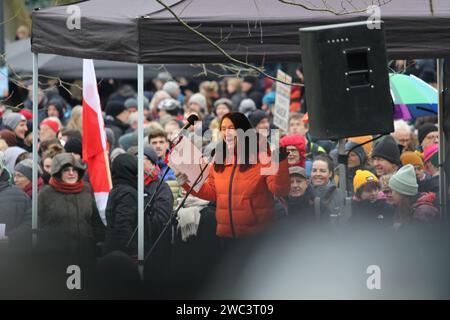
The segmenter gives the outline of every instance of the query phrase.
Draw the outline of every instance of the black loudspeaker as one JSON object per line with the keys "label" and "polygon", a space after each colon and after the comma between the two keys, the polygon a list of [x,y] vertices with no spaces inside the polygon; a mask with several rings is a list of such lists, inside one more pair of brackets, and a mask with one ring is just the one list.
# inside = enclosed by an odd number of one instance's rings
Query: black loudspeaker
{"label": "black loudspeaker", "polygon": [[310,128],[312,136],[319,139],[337,139],[347,137],[374,134],[382,134],[394,131],[393,122],[393,107],[390,93],[384,31],[382,20],[373,24],[362,22],[339,24],[300,29],[300,41]]}

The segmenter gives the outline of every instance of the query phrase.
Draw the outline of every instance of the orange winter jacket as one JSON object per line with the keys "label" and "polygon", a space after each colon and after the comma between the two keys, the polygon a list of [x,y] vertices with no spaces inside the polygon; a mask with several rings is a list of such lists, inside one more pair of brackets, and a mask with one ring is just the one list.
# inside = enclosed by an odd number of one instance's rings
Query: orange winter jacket
{"label": "orange winter jacket", "polygon": [[[287,158],[279,163],[279,167],[277,173],[272,175],[261,175],[261,169],[267,168],[271,165],[256,164],[244,172],[239,172],[239,165],[226,165],[223,172],[216,172],[213,165],[211,165],[209,176],[199,191],[192,193],[198,197],[216,203],[216,213],[217,227],[216,234],[220,237],[236,238],[241,236],[252,235],[265,228],[275,217],[274,195],[280,197],[289,195],[290,183]],[[188,190],[186,183],[183,187]]]}

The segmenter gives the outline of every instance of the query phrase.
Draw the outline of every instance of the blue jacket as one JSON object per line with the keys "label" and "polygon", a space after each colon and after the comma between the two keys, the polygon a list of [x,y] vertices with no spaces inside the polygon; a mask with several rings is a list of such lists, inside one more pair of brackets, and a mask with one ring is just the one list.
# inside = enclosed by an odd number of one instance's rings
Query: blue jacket
{"label": "blue jacket", "polygon": [[[168,166],[165,162],[164,159],[159,159],[157,163],[157,164],[161,170],[160,170],[159,174],[159,178],[162,179],[162,177],[165,171]],[[164,181],[171,180],[176,180],[175,173],[169,168],[168,172],[165,177],[164,180]]]}

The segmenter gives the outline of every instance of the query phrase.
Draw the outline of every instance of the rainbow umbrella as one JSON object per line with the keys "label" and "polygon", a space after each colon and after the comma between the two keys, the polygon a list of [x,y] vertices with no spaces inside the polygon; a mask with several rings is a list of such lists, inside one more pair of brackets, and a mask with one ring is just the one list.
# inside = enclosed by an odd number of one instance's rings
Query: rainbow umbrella
{"label": "rainbow umbrella", "polygon": [[[409,120],[417,118],[417,117],[426,116],[437,114],[438,104],[438,91],[433,87],[419,78],[413,75],[397,74],[391,74],[389,76],[391,93],[395,106],[394,119],[402,119]],[[427,111],[428,109],[432,111]]]}

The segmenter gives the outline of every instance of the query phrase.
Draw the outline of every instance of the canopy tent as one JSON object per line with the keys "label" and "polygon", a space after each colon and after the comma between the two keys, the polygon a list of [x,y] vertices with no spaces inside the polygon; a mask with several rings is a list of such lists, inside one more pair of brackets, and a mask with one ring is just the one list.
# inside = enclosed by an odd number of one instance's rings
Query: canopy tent
{"label": "canopy tent", "polygon": [[[162,5],[153,0],[128,0],[125,5],[123,0],[93,0],[77,3],[80,14],[80,29],[70,30],[67,25],[74,16],[66,5],[33,11],[32,46],[33,52],[57,54],[85,58],[143,63],[184,63],[229,62],[219,51],[197,35],[183,27]],[[164,0],[181,18],[214,41],[234,57],[260,64],[266,61],[296,61],[300,60],[299,37],[298,32],[299,28],[342,22],[367,20],[370,15],[364,12],[338,16],[329,12],[306,10],[302,7],[285,4],[275,0]],[[446,0],[434,0],[431,8],[429,0],[393,0],[381,6],[381,18],[385,23],[387,50],[391,58],[433,58],[450,56],[450,2]],[[368,2],[361,0],[348,1],[336,0],[327,0],[325,5],[337,11],[342,10],[342,6],[349,11],[366,8]],[[296,1],[317,8],[324,8],[323,0]]]}
{"label": "canopy tent", "polygon": [[[138,159],[138,216],[139,260],[143,261],[143,124],[143,92],[144,64],[229,62],[228,58],[206,41],[183,26],[156,0],[91,0],[76,3],[76,7],[59,6],[33,12],[32,38],[34,91],[33,100],[33,130],[37,132],[37,76],[38,63],[37,53],[57,54],[73,57],[138,63],[138,133]],[[368,20],[370,14],[358,13],[338,15],[318,9],[327,6],[335,11],[363,9],[367,6],[367,1],[318,0],[300,1],[313,9],[309,10],[274,0],[162,0],[192,27],[204,34],[220,46],[233,57],[260,65],[270,61],[300,61],[299,28],[338,23]],[[381,15],[372,18],[384,20],[385,25],[387,50],[390,58],[442,58],[450,55],[450,2],[446,0],[408,0],[393,0],[380,7]],[[33,136],[33,229],[37,230],[37,135]],[[442,89],[442,65],[440,62],[438,73],[441,93]],[[442,118],[442,102],[439,111]],[[447,193],[441,188],[442,195]],[[80,22],[78,29],[77,22],[78,17]],[[69,26],[74,22],[75,28]]]}
{"label": "canopy tent", "polygon": [[[39,57],[39,63],[38,65],[40,73],[47,76],[56,76],[65,79],[82,79],[82,58],[69,57],[51,54],[41,54]],[[6,59],[7,64],[11,71],[11,75],[27,76],[32,74],[32,56],[30,39],[26,39],[7,43],[5,47]],[[135,63],[103,60],[94,60],[97,78],[135,79],[137,74]],[[203,65],[199,64],[154,64],[152,65],[146,65],[144,74],[146,78],[156,78],[159,72],[167,71],[174,77],[183,77],[202,76],[204,73]],[[222,74],[225,72],[218,66],[209,64],[205,66],[207,69],[207,74],[213,75],[213,73]]]}

